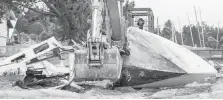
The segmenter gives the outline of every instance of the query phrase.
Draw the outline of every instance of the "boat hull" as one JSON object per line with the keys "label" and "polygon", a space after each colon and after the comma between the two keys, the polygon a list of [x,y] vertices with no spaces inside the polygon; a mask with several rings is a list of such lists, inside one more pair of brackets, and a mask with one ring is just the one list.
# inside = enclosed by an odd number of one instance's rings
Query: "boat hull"
{"label": "boat hull", "polygon": [[200,57],[189,50],[175,43],[157,35],[152,33],[135,28],[130,27],[127,36],[129,41],[130,47],[130,56],[124,56],[123,76],[121,82],[121,86],[130,86],[135,88],[148,87],[166,87],[179,85],[183,85],[204,79],[216,75],[217,73],[213,66],[212,66]]}
{"label": "boat hull", "polygon": [[194,73],[192,74],[187,74],[171,78],[163,80],[157,81],[158,82],[149,83],[138,85],[134,85],[131,87],[136,88],[140,88],[144,87],[151,88],[166,87],[179,86],[186,85],[186,84],[194,82],[199,80],[204,79],[208,77],[212,76],[212,74],[198,74]]}

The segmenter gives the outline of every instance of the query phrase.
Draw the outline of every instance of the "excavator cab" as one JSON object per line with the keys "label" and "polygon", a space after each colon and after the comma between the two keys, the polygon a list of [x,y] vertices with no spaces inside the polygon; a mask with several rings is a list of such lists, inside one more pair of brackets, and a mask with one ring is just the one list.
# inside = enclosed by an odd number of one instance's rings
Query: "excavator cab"
{"label": "excavator cab", "polygon": [[[154,17],[152,9],[148,8],[129,8],[128,11],[128,20],[130,24],[128,25],[134,27],[138,27],[141,29],[144,29],[145,30],[153,33],[154,31]],[[139,27],[138,23],[138,22],[141,18],[142,19],[144,20],[144,25],[142,26],[144,27]]]}

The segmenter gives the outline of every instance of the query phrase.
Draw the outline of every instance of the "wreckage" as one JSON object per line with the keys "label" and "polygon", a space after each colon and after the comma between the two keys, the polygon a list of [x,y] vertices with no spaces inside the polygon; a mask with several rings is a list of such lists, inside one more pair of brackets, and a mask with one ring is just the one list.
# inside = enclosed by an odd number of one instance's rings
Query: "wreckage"
{"label": "wreckage", "polygon": [[[32,46],[18,53],[6,58],[0,66],[0,74],[3,76],[7,76],[9,71],[25,76],[23,84],[27,85],[40,83],[44,80],[54,78],[64,78],[63,84],[57,85],[56,88],[61,88],[68,85],[71,85],[78,89],[83,89],[82,84],[95,85],[94,82],[103,81],[108,82],[104,88],[120,86],[130,86],[135,88],[152,87],[162,87],[182,85],[209,77],[214,76],[217,72],[213,67],[197,55],[177,44],[152,33],[135,28],[130,28],[126,29],[125,23],[125,19],[122,13],[122,2],[119,0],[93,0],[92,9],[92,26],[87,35],[87,41],[85,45],[78,45],[74,43],[74,47],[64,47],[53,37],[38,44]],[[55,61],[66,61],[60,66],[55,66],[48,60],[56,57],[60,58]],[[103,16],[101,15],[103,10]],[[105,27],[101,26],[105,25]]]}

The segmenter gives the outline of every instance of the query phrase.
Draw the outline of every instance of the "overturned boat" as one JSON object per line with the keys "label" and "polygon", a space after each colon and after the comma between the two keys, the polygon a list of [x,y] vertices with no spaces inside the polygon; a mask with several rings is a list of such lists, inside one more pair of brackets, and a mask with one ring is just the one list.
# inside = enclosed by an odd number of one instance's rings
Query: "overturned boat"
{"label": "overturned boat", "polygon": [[[211,65],[195,54],[183,47],[157,35],[135,28],[130,27],[127,31],[127,35],[126,37],[125,19],[121,12],[123,11],[119,0],[93,0],[92,9],[92,25],[87,34],[87,40],[85,45],[78,46],[78,50],[73,47],[69,48],[64,48],[54,37],[32,46],[18,53],[6,58],[0,66],[0,76],[6,76],[11,72],[23,75],[32,77],[31,81],[35,81],[38,77],[39,80],[53,78],[60,75],[67,80],[69,80],[68,85],[72,82],[79,85],[78,82],[88,83],[84,81],[99,81],[108,80],[112,85],[116,82],[118,86],[130,86],[135,88],[148,87],[164,87],[182,85],[209,77],[214,76],[218,72]],[[52,62],[57,63],[62,60],[64,58],[67,63],[61,68],[53,65]],[[58,56],[59,60],[51,60],[51,63],[45,60]],[[107,16],[101,15],[104,8],[106,15]],[[66,51],[64,55],[61,53]],[[106,28],[101,26],[106,25]],[[106,30],[103,33],[102,30]]]}
{"label": "overturned boat", "polygon": [[[72,69],[60,67],[56,67],[53,63],[61,61],[55,59],[48,62],[43,60],[46,58],[41,58],[41,61],[38,56],[44,54],[47,52],[56,48],[55,44],[60,46],[58,42],[53,38],[47,40],[33,46],[19,53],[5,59],[4,62],[10,63],[10,62],[23,57],[20,63],[16,63],[7,65],[7,64],[0,67],[1,76],[5,76],[5,72],[16,72],[19,74],[25,75],[27,73],[26,69],[30,66],[35,69],[42,69],[47,70],[48,76],[57,73],[72,73],[69,71],[74,71],[75,75],[75,79],[74,81],[78,82],[77,79],[89,80],[88,78],[95,80],[100,79],[109,79],[111,78],[119,81],[114,86],[130,86],[134,88],[151,87],[166,87],[184,85],[193,82],[201,80],[216,75],[217,73],[213,66],[212,66],[200,57],[189,50],[175,43],[157,35],[152,33],[135,28],[129,28],[127,33],[127,37],[129,42],[130,51],[130,55],[126,56],[124,54],[121,58],[117,56],[119,59],[123,59],[123,65],[119,67],[112,66],[108,67],[88,67],[88,69],[86,64],[77,63],[75,62],[84,58],[81,56],[74,56],[73,51],[66,53],[62,54],[62,56],[66,56],[65,62],[66,62],[65,66],[69,66],[73,68]],[[37,63],[30,64],[26,63],[37,57],[39,59]],[[35,48],[40,48],[42,49],[38,53],[34,54]],[[46,43],[48,48],[42,48]],[[113,60],[107,63],[109,64],[112,62]],[[86,67],[81,67],[84,65]],[[79,64],[80,66],[76,66]]]}
{"label": "overturned boat", "polygon": [[200,57],[189,50],[171,41],[152,33],[132,27],[128,29],[127,35],[130,46],[130,56],[124,57],[123,76],[121,82],[121,86],[131,86],[135,88],[150,87],[165,87],[183,85],[196,81],[204,79],[208,77],[215,76],[217,73],[213,66],[212,66]]}

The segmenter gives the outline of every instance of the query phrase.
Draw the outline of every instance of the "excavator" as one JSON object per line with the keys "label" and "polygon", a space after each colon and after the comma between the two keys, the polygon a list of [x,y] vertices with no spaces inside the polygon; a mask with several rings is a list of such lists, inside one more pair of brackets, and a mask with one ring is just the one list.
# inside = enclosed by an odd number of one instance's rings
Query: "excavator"
{"label": "excavator", "polygon": [[[53,76],[48,71],[43,71],[49,69],[49,67],[53,64],[49,64],[46,60],[55,56],[55,55],[61,57],[61,52],[68,52],[70,58],[64,58],[69,60],[69,69],[60,73],[66,73],[65,76],[68,75],[70,81],[80,82],[83,81],[98,81],[109,80],[113,84],[119,81],[121,77],[122,68],[123,64],[123,57],[121,56],[126,56],[130,55],[126,34],[125,18],[123,15],[123,8],[122,3],[123,5],[124,0],[92,0],[92,11],[91,28],[87,34],[87,40],[86,44],[76,49],[72,47],[68,48],[63,47],[54,37],[52,37],[42,42],[32,46],[18,53],[6,58],[0,66],[2,70],[0,72],[1,75],[6,75],[7,68],[17,69],[21,70],[21,66],[24,66],[23,70],[26,76],[24,80],[27,84],[35,79],[40,79],[49,77]],[[59,69],[51,67],[50,69],[55,69],[52,73]],[[44,68],[40,68],[40,66],[44,65],[46,66]],[[42,65],[38,65],[38,63],[42,63]],[[17,71],[21,73],[22,71]]]}
{"label": "excavator", "polygon": [[75,57],[69,62],[74,62],[74,66],[75,66],[73,70],[75,74],[75,77],[76,81],[84,80],[86,81],[109,80],[113,83],[117,82],[120,78],[123,64],[123,57],[121,56],[126,56],[130,55],[129,52],[127,39],[126,34],[125,18],[123,15],[123,8],[122,6],[123,0],[93,0],[92,5],[92,21],[91,28],[88,33],[86,46],[83,49],[77,50],[74,53]]}
{"label": "excavator", "polygon": [[[78,78],[87,78],[94,79],[103,78],[114,79],[116,80],[120,78],[122,65],[122,55],[128,55],[128,51],[126,45],[127,44],[125,31],[126,33],[125,24],[125,19],[122,13],[122,4],[120,0],[93,0],[92,11],[92,27],[88,34],[87,39],[86,48],[82,50],[79,50],[75,51],[75,61],[74,61],[76,72],[75,72]],[[80,70],[84,68],[87,67],[86,69],[89,69],[82,72],[77,70]],[[103,26],[101,25],[105,25],[104,33],[103,30]],[[101,15],[105,12],[104,16]]]}
{"label": "excavator", "polygon": [[[87,42],[83,45],[79,45],[74,42],[74,46],[63,46],[53,37],[50,38],[42,42],[25,49],[22,51],[4,59],[0,66],[0,76],[7,76],[16,74],[25,76],[22,82],[18,82],[18,84],[26,86],[41,83],[42,80],[54,78],[62,78],[66,80],[61,84],[55,88],[58,88],[71,85],[78,89],[83,89],[80,85],[87,84],[95,85],[99,82],[106,82],[105,88],[120,86],[130,86],[134,88],[151,87],[163,87],[184,85],[199,80],[212,76],[215,76],[217,72],[214,68],[200,57],[188,50],[175,43],[149,32],[135,28],[127,28],[125,17],[123,15],[123,9],[122,5],[125,0],[92,0],[92,12],[91,27],[87,34]],[[65,58],[66,63],[62,63],[60,67],[54,65],[48,60],[56,56],[63,62]],[[181,51],[180,53],[175,50]],[[127,31],[128,33],[128,39],[127,36]]]}

